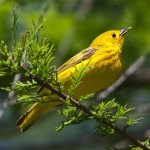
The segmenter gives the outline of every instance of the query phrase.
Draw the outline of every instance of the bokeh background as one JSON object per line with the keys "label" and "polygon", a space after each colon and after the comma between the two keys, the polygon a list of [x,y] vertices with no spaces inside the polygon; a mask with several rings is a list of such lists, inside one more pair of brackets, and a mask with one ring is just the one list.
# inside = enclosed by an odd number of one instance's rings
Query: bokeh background
{"label": "bokeh background", "polygon": [[[54,63],[58,66],[75,54],[88,46],[96,36],[105,31],[113,29],[120,29],[125,27],[132,26],[132,30],[126,35],[122,56],[125,70],[140,57],[150,50],[150,8],[149,10],[150,0],[104,0],[106,1],[98,0],[49,0],[45,1],[39,0],[18,0],[20,7],[18,13],[18,20],[17,37],[20,42],[21,38],[21,33],[32,30],[32,22],[38,24],[45,16],[46,22],[40,34],[40,40],[45,37],[50,38],[51,43],[54,43],[56,51],[55,53],[56,57]],[[120,137],[106,137],[102,135],[99,135],[94,132],[94,127],[96,126],[96,122],[92,121],[85,122],[78,125],[74,125],[66,128],[60,132],[55,132],[55,127],[59,125],[64,118],[58,116],[56,110],[52,110],[36,122],[36,124],[24,133],[20,133],[16,127],[15,123],[18,117],[25,112],[26,108],[21,105],[12,105],[10,102],[10,106],[6,100],[7,93],[0,89],[0,149],[3,150],[13,149],[18,150],[33,149],[42,150],[46,149],[59,150],[65,150],[69,149],[76,150],[99,150],[111,146],[115,146],[119,148],[124,147],[129,144],[126,140]],[[146,61],[129,79],[106,99],[110,99],[115,97],[117,101],[123,105],[127,104],[129,106],[137,108],[133,111],[135,117],[139,118],[143,118],[140,123],[129,129],[127,132],[144,141],[150,134],[150,62],[148,57]],[[11,48],[12,42],[12,35],[11,28],[13,15],[12,12],[14,5],[16,1],[10,0],[0,0],[0,40],[4,40]],[[0,78],[0,86],[10,85],[14,77]]]}

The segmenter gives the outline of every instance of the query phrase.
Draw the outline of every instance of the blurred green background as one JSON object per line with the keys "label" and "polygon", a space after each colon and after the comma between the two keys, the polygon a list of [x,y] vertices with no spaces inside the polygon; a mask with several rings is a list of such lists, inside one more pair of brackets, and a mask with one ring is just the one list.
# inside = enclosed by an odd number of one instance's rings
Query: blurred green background
{"label": "blurred green background", "polygon": [[[20,42],[21,40],[21,33],[32,29],[32,22],[38,24],[45,15],[46,22],[40,34],[40,40],[45,37],[50,38],[51,43],[54,43],[56,51],[55,53],[56,58],[54,63],[58,66],[75,54],[88,46],[96,36],[105,31],[113,29],[119,29],[130,26],[133,28],[126,36],[122,55],[125,70],[137,59],[148,51],[150,50],[150,8],[149,10],[150,0],[104,0],[106,1],[98,0],[49,0],[45,1],[37,0],[18,0],[20,7],[18,13],[18,20],[17,37]],[[13,149],[17,150],[34,149],[44,150],[48,149],[57,150],[65,150],[69,149],[78,150],[99,150],[113,145],[119,148],[128,145],[127,141],[120,137],[106,137],[102,135],[97,135],[93,130],[96,125],[96,122],[92,121],[85,122],[75,126],[66,127],[62,132],[55,132],[55,127],[59,125],[63,119],[62,117],[57,115],[57,111],[53,110],[48,113],[37,121],[35,125],[30,128],[27,132],[21,133],[17,130],[15,122],[20,115],[24,113],[26,108],[21,105],[13,105],[7,106],[7,102],[5,101],[7,93],[1,90],[0,93],[0,150],[4,150]],[[148,59],[143,66],[120,87],[115,92],[110,95],[108,99],[115,97],[121,104],[136,107],[134,111],[134,116],[144,118],[141,122],[128,130],[128,133],[142,140],[146,139],[150,134],[150,61]],[[0,0],[0,40],[4,40],[10,47],[12,43],[12,35],[11,28],[13,15],[12,12],[15,2],[12,0]],[[10,85],[14,77],[0,78],[0,86]]]}

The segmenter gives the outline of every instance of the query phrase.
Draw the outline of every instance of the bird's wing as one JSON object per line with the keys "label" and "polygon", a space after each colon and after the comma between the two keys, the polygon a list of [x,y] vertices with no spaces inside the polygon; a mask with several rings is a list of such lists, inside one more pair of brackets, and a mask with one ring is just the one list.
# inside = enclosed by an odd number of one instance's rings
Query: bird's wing
{"label": "bird's wing", "polygon": [[[98,48],[89,48],[91,47],[87,48],[77,54],[71,58],[60,67],[59,67],[57,71],[59,72],[57,73],[60,73],[74,65],[75,65],[81,62],[82,61],[83,61],[90,57],[94,54],[97,49],[98,51]],[[37,91],[37,93],[41,93],[39,92],[43,91],[44,87],[40,87]]]}
{"label": "bird's wing", "polygon": [[93,55],[97,49],[98,48],[92,48],[88,47],[90,48],[85,49],[74,56],[66,62],[60,67],[58,69],[58,73],[60,73],[69,68],[72,67],[72,66],[77,64],[80,63],[80,62],[85,60]]}

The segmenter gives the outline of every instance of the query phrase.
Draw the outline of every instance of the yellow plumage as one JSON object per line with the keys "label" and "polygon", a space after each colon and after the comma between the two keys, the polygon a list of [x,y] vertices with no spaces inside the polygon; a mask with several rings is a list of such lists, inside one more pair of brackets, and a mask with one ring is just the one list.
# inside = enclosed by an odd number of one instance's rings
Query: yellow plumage
{"label": "yellow plumage", "polygon": [[[82,79],[82,83],[78,86],[74,93],[73,98],[77,99],[81,96],[82,96],[99,91],[109,86],[115,82],[120,76],[122,72],[121,53],[124,39],[123,36],[131,27],[130,27],[120,30],[113,30],[105,32],[98,36],[92,43],[88,48],[80,52],[65,63],[58,69],[58,79],[64,86],[63,92],[66,93],[71,83],[71,75],[75,73],[75,69],[74,65],[77,68],[88,65],[89,69],[88,68],[86,72]],[[59,102],[53,101],[52,102],[44,103],[40,103],[38,102],[33,105],[25,115],[24,115],[18,120],[17,125],[21,130],[22,131],[24,131],[30,127],[35,120],[50,109],[55,107],[61,104],[63,102]],[[50,101],[54,99],[55,95],[51,95],[53,96],[43,98],[44,100],[48,100]],[[45,92],[49,92],[49,91],[45,89]]]}

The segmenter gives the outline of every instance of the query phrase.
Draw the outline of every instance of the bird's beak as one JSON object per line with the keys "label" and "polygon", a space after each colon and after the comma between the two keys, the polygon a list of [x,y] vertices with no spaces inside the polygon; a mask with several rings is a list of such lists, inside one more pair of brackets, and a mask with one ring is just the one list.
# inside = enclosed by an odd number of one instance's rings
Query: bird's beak
{"label": "bird's beak", "polygon": [[120,30],[120,35],[123,36],[131,29],[132,29],[132,27],[128,27]]}

